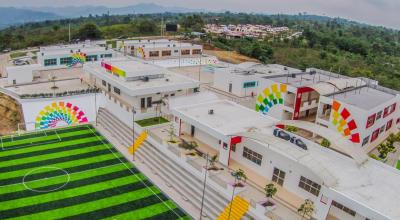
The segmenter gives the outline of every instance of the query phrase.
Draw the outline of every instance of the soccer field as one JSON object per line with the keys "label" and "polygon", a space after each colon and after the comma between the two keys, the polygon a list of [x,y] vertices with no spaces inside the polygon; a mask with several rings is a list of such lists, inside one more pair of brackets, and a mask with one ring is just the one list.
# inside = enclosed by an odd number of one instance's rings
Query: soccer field
{"label": "soccer field", "polygon": [[129,162],[103,137],[90,125],[84,125],[15,136],[0,138],[0,219],[37,219],[41,220],[58,219],[80,219],[84,220],[103,219],[121,219],[125,220],[144,219],[191,219],[173,201],[168,198]]}

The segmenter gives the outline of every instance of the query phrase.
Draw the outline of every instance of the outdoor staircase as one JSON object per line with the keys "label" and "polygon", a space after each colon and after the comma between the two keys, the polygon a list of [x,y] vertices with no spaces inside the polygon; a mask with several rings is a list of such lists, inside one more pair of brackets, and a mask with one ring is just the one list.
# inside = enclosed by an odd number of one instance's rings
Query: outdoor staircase
{"label": "outdoor staircase", "polygon": [[235,196],[232,202],[227,205],[224,210],[219,216],[217,219],[218,220],[239,220],[245,215],[249,208],[249,202],[239,196]]}
{"label": "outdoor staircase", "polygon": [[139,148],[146,139],[148,135],[148,132],[147,131],[143,131],[143,133],[142,131],[138,138],[136,138],[134,144],[128,149],[129,151],[129,153],[134,154]]}
{"label": "outdoor staircase", "polygon": [[[167,186],[172,188],[181,195],[183,199],[191,203],[192,205],[200,210],[203,188],[203,179],[196,176],[183,167],[169,155],[164,153],[155,146],[144,140],[141,147],[139,148],[135,154],[137,159],[145,164],[157,175],[164,181]],[[104,108],[99,108],[98,123],[125,146],[130,146],[132,141],[132,130],[120,120]],[[203,219],[216,219],[224,209],[229,200],[222,195],[210,186],[207,186],[204,199]],[[245,216],[241,219],[252,219],[248,216]]]}

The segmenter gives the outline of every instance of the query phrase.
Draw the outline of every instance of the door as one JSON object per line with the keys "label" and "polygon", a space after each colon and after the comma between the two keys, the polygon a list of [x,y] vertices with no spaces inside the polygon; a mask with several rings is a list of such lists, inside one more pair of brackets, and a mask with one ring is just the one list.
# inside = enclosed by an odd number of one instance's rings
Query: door
{"label": "door", "polygon": [[108,92],[111,92],[111,86],[108,82]]}
{"label": "door", "polygon": [[195,128],[192,124],[191,126],[191,136],[193,137],[195,133]]}
{"label": "door", "polygon": [[145,104],[145,98],[141,98],[141,109],[144,109],[146,107]]}
{"label": "door", "polygon": [[232,83],[229,83],[229,91],[231,94],[232,90]]}

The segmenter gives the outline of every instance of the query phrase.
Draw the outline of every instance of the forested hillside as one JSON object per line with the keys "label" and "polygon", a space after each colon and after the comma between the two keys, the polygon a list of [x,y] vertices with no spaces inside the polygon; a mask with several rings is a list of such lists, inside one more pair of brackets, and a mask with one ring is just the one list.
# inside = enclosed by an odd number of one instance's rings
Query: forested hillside
{"label": "forested hillside", "polygon": [[208,23],[231,24],[245,23],[262,24],[269,24],[279,26],[287,26],[295,31],[302,31],[303,35],[298,38],[288,39],[283,36],[276,36],[262,40],[248,39],[241,39],[229,40],[209,35],[203,39],[203,43],[210,43],[217,47],[227,50],[235,50],[243,54],[256,58],[265,63],[278,63],[298,68],[315,67],[333,71],[352,76],[365,76],[379,80],[382,85],[400,90],[400,31],[380,27],[376,27],[349,21],[343,19],[309,15],[274,15],[238,14],[226,12],[228,13],[219,13],[177,14],[170,13],[146,15],[96,16],[91,16],[83,18],[35,23],[29,23],[22,26],[10,27],[0,32],[0,49],[11,47],[15,49],[64,42],[68,42],[68,24],[72,23],[72,38],[77,39],[92,39],[159,35],[161,19],[165,22],[178,22],[181,26],[180,32],[201,31],[204,24]]}

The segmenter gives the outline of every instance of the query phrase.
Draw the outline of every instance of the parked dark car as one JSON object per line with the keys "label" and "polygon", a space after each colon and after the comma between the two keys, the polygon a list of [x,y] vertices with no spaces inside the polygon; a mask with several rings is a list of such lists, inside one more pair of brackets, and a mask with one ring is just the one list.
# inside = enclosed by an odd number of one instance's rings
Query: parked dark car
{"label": "parked dark car", "polygon": [[293,136],[293,137],[290,138],[290,142],[305,150],[307,150],[307,145],[300,139]]}
{"label": "parked dark car", "polygon": [[275,130],[274,128],[273,135],[275,136],[285,140],[288,141],[290,140],[290,135],[284,131],[277,128]]}

